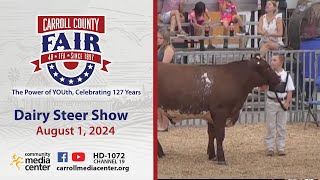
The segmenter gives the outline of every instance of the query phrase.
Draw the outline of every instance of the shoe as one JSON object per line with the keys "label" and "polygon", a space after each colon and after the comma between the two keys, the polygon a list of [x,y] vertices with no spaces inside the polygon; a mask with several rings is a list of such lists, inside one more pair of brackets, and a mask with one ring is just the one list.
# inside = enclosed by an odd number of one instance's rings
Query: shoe
{"label": "shoe", "polygon": [[207,48],[208,49],[215,49],[215,47],[213,45],[209,44]]}
{"label": "shoe", "polygon": [[279,152],[278,150],[278,155],[281,156],[287,155],[286,154],[284,150],[280,150]]}
{"label": "shoe", "polygon": [[272,150],[267,150],[266,153],[267,156],[273,156],[274,155],[274,151]]}
{"label": "shoe", "polygon": [[182,36],[180,35],[184,36],[187,36],[188,35],[185,31],[181,29],[182,30],[177,31],[179,32],[176,34]]}
{"label": "shoe", "polygon": [[170,31],[170,35],[171,37],[176,36],[176,33],[174,31]]}

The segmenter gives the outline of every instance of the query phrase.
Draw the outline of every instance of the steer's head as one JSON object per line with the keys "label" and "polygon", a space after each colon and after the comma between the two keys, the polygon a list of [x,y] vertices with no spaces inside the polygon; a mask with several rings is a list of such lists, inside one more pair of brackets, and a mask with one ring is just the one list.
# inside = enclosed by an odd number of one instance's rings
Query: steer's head
{"label": "steer's head", "polygon": [[258,54],[257,54],[250,60],[250,64],[254,73],[254,87],[259,86],[268,85],[271,87],[269,88],[274,87],[278,85],[281,82],[279,76],[274,72],[276,71],[272,70],[270,66],[265,59],[264,59]]}

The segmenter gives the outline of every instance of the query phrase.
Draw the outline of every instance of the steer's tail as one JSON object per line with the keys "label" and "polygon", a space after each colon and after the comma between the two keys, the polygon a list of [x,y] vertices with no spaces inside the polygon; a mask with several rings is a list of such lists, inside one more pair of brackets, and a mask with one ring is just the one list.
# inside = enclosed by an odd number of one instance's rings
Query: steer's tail
{"label": "steer's tail", "polygon": [[158,157],[160,158],[166,155],[164,153],[162,147],[158,139]]}
{"label": "steer's tail", "polygon": [[177,123],[173,121],[171,116],[165,111],[164,110],[164,115],[168,118],[171,124],[174,125]]}
{"label": "steer's tail", "polygon": [[169,115],[167,115],[168,118],[171,124],[174,125],[176,124],[176,121],[175,123]]}

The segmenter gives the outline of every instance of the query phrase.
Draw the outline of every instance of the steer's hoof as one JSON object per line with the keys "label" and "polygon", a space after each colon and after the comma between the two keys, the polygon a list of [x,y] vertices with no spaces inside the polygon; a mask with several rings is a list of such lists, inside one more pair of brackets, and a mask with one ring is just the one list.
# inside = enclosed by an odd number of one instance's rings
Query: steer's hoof
{"label": "steer's hoof", "polygon": [[166,155],[164,153],[163,151],[159,151],[158,154],[158,158],[161,158]]}
{"label": "steer's hoof", "polygon": [[218,161],[217,164],[220,165],[226,165],[226,162],[224,161]]}
{"label": "steer's hoof", "polygon": [[217,161],[215,160],[217,160],[217,156],[213,154],[209,154],[209,160]]}
{"label": "steer's hoof", "polygon": [[209,160],[213,161],[217,161],[217,157],[212,157],[210,158],[209,156]]}

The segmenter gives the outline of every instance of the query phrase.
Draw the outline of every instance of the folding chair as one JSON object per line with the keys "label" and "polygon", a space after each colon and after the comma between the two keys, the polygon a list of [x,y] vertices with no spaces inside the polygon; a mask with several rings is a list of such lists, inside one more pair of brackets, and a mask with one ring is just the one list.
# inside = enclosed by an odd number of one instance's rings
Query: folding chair
{"label": "folding chair", "polygon": [[304,129],[306,129],[306,125],[309,120],[310,122],[310,114],[312,118],[313,118],[314,122],[317,126],[318,128],[319,126],[319,125],[317,121],[317,119],[312,111],[313,104],[316,108],[316,106],[320,105],[320,101],[309,101],[305,103],[308,105],[308,113],[306,118],[305,123]]}
{"label": "folding chair", "polygon": [[[306,129],[307,123],[309,120],[310,122],[310,114],[312,118],[313,118],[314,122],[317,126],[318,128],[319,126],[317,119],[314,114],[316,112],[318,112],[318,109],[314,110],[311,108],[317,108],[318,105],[320,105],[320,101],[316,100],[309,100],[311,101],[307,101],[306,103],[308,106],[308,112],[307,117],[304,124],[304,129]],[[317,93],[318,89],[320,86],[320,81],[319,81],[320,79],[318,79],[315,84],[316,87],[313,92],[316,93]],[[310,99],[312,99],[311,97]]]}

